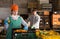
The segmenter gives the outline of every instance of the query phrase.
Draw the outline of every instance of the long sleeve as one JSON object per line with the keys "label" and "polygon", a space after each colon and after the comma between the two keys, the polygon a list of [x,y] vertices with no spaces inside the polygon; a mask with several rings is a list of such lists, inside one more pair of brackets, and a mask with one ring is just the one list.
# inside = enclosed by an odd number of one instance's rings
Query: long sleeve
{"label": "long sleeve", "polygon": [[7,31],[9,24],[8,23],[9,17],[7,17],[4,21],[4,27]]}
{"label": "long sleeve", "polygon": [[24,30],[28,30],[28,25],[27,24],[21,16],[22,22],[22,23],[24,26]]}
{"label": "long sleeve", "polygon": [[28,20],[27,18],[28,27],[32,26],[31,25],[31,21],[30,23],[31,19],[31,16],[29,16]]}

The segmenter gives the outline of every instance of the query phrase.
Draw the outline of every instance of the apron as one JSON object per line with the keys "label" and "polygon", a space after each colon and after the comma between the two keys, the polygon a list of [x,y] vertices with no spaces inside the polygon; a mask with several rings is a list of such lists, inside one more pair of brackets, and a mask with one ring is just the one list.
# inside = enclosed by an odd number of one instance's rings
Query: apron
{"label": "apron", "polygon": [[19,16],[17,20],[13,20],[11,16],[8,18],[10,19],[10,23],[8,29],[7,30],[6,39],[12,39],[12,29],[15,28],[20,28],[21,27],[21,23],[22,21],[20,17]]}

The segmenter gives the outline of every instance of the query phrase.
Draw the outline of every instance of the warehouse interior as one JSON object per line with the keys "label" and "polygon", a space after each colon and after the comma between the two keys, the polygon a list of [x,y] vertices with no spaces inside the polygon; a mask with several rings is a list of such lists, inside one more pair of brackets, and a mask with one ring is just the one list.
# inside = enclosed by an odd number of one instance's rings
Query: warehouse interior
{"label": "warehouse interior", "polygon": [[[60,0],[0,0],[0,39],[6,39],[7,30],[5,28],[4,22],[6,18],[9,17],[11,13],[11,6],[12,4],[17,4],[19,6],[18,12],[19,16],[21,16],[24,19],[24,21],[27,21],[28,17],[30,16],[33,10],[36,9],[37,10],[37,14],[40,16],[39,29],[30,29],[28,28],[29,30],[25,31],[22,29],[24,27],[22,24],[21,26],[23,26],[21,29],[20,28],[18,29],[17,27],[16,29],[12,29],[12,38],[11,39],[16,39],[17,38],[17,34],[19,34],[20,35],[18,39],[60,39]],[[29,34],[32,34],[32,35],[29,35]],[[29,33],[27,34],[27,33]],[[29,37],[29,36],[31,36]],[[34,37],[35,36],[35,37]],[[9,38],[10,39],[10,38]]]}

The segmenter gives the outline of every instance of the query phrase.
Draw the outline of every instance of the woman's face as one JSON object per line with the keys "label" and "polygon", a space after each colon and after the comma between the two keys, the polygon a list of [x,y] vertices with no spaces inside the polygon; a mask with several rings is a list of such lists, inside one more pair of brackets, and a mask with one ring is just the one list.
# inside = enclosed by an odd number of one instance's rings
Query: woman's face
{"label": "woman's face", "polygon": [[14,11],[12,11],[13,16],[14,15],[18,15],[18,10]]}

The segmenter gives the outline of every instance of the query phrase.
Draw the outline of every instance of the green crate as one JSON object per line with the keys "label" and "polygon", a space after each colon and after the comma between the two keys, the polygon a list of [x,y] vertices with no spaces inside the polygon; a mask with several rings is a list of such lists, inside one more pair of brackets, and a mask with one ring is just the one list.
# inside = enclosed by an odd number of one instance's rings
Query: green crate
{"label": "green crate", "polygon": [[17,35],[13,35],[13,38],[16,39],[37,39],[36,35],[34,34],[36,33],[14,33]]}

